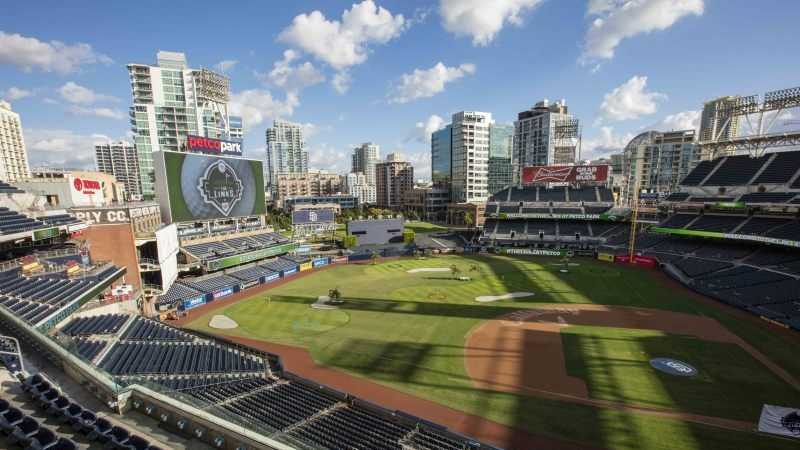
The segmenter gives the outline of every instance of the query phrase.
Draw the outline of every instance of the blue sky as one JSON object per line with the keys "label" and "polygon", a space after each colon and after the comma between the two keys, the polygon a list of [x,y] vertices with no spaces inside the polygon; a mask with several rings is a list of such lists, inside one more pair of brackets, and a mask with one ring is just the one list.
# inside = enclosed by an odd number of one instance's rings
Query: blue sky
{"label": "blue sky", "polygon": [[755,94],[798,85],[800,42],[795,18],[800,17],[800,2],[777,0],[429,0],[246,2],[225,7],[221,2],[140,0],[136,2],[17,2],[0,17],[0,94],[21,114],[32,165],[93,166],[92,143],[95,139],[127,137],[130,93],[125,63],[154,63],[157,50],[185,51],[191,67],[224,65],[231,82],[234,106],[246,119],[245,150],[249,156],[263,158],[264,131],[273,118],[280,117],[306,124],[312,167],[346,172],[352,145],[370,140],[381,145],[382,154],[400,150],[416,165],[418,177],[429,177],[429,132],[459,110],[489,111],[498,122],[509,122],[540,99],[565,99],[572,113],[583,121],[583,156],[598,156],[621,148],[634,134],[651,127],[665,129],[695,126],[703,100],[726,94]]}

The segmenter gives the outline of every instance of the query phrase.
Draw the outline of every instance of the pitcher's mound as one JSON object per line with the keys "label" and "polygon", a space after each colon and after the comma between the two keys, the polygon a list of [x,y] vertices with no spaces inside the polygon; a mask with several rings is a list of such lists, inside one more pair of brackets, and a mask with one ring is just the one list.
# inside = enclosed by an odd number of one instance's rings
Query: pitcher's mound
{"label": "pitcher's mound", "polygon": [[331,300],[329,296],[318,296],[317,301],[311,305],[312,308],[317,309],[324,309],[328,310],[333,309],[338,309],[338,306],[331,304]]}
{"label": "pitcher's mound", "polygon": [[475,301],[480,302],[491,302],[509,299],[514,298],[518,298],[529,297],[534,295],[534,293],[528,292],[516,292],[497,296],[483,296],[475,297]]}
{"label": "pitcher's mound", "polygon": [[224,315],[214,315],[211,319],[209,323],[209,327],[219,329],[233,329],[238,327],[238,323],[228,317]]}

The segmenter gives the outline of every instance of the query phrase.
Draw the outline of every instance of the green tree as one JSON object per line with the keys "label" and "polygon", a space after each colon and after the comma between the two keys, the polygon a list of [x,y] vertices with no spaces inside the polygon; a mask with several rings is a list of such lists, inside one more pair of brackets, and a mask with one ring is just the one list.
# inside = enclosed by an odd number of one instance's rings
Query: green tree
{"label": "green tree", "polygon": [[461,271],[459,267],[456,265],[454,264],[450,266],[450,270],[453,278],[456,278],[459,274],[460,276]]}
{"label": "green tree", "polygon": [[372,265],[376,265],[379,258],[379,254],[375,251],[373,251],[370,256],[371,261]]}
{"label": "green tree", "polygon": [[468,227],[472,227],[474,223],[474,216],[472,212],[466,212],[464,215],[464,224]]}

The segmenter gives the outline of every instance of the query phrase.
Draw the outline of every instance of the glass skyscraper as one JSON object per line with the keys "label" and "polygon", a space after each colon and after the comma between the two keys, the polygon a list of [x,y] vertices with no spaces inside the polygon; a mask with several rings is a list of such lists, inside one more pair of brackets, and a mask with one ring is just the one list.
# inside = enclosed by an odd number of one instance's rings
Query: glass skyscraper
{"label": "glass skyscraper", "polygon": [[511,159],[514,130],[514,124],[492,124],[490,127],[490,144],[488,170],[488,192],[491,195],[499,191],[512,184],[512,166]]}

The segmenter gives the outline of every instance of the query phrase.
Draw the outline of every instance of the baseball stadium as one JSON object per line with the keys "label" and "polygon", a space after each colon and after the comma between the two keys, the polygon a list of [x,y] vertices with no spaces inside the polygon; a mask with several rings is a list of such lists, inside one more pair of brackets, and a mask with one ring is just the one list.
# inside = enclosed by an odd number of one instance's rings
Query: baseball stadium
{"label": "baseball stadium", "polygon": [[[106,215],[84,210],[36,210],[37,194],[0,183],[0,242],[11,257],[0,265],[0,363],[4,389],[0,404],[0,444],[39,449],[303,449],[487,450],[506,449],[788,449],[797,447],[800,362],[795,354],[800,338],[800,151],[724,157],[700,162],[668,197],[621,208],[599,168],[533,168],[523,173],[523,183],[494,193],[471,227],[408,220],[400,213],[344,220],[328,206],[291,211],[292,226],[283,230],[266,223],[260,162],[237,157],[164,152],[156,157],[156,184],[161,222],[140,213]],[[135,264],[119,258],[133,252]]]}

